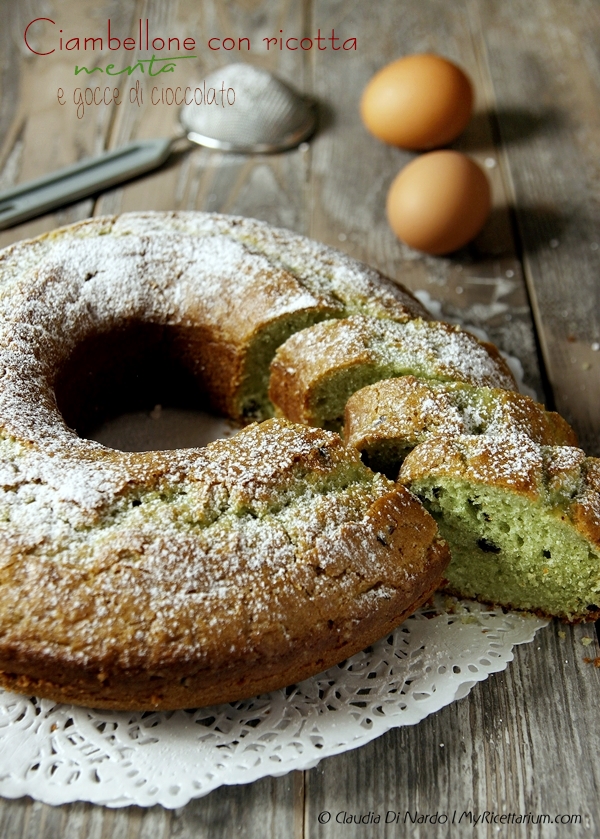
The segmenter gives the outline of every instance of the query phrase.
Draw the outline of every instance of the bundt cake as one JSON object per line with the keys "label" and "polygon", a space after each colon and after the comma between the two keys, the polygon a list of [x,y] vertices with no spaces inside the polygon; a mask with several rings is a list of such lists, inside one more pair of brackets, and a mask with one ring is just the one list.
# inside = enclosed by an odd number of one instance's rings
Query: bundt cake
{"label": "bundt cake", "polygon": [[254,221],[206,215],[146,213],[90,220],[8,248],[0,259],[0,685],[59,700],[110,708],[178,708],[238,699],[300,680],[352,654],[394,627],[438,586],[450,557],[432,518],[405,488],[368,469],[337,435],[274,418],[202,449],[138,453],[119,452],[80,436],[104,416],[143,401],[147,379],[158,377],[167,394],[174,385],[192,399],[206,394],[212,405],[235,420],[265,419],[274,410],[267,397],[268,364],[278,344],[315,321],[357,313],[392,324],[424,314],[420,304],[390,281],[338,253]]}
{"label": "bundt cake", "polygon": [[[108,708],[179,708],[238,699],[300,680],[350,655],[392,629],[432,593],[446,575],[453,592],[579,621],[599,615],[600,467],[576,447],[572,430],[560,418],[513,392],[515,382],[497,349],[455,326],[433,321],[409,293],[362,264],[308,240],[255,221],[196,213],[140,213],[87,221],[8,248],[0,258],[0,685],[50,698]],[[197,406],[205,401],[239,424],[262,421],[204,449],[135,453],[115,451],[83,437],[101,418],[143,404],[149,384]],[[348,398],[358,391],[346,411],[347,447],[334,431],[341,428]],[[393,473],[403,459],[399,484],[379,472]]]}

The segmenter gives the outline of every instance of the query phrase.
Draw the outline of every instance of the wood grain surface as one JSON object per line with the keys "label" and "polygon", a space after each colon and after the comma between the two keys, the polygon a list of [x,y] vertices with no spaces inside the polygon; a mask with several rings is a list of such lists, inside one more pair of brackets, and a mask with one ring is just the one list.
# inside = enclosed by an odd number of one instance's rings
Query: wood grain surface
{"label": "wood grain surface", "polygon": [[[600,331],[600,220],[598,152],[600,148],[600,6],[593,0],[510,0],[501,4],[493,0],[376,0],[121,0],[0,0],[0,184],[4,188],[137,138],[176,135],[177,109],[168,106],[100,107],[81,120],[56,104],[56,87],[69,85],[76,54],[56,55],[51,62],[25,51],[21,36],[27,22],[37,16],[56,16],[74,32],[94,31],[110,17],[118,31],[135,30],[137,18],[150,18],[156,28],[195,36],[202,47],[178,72],[178,83],[203,75],[237,56],[207,51],[207,37],[246,36],[254,43],[281,30],[296,35],[335,31],[341,37],[358,36],[357,53],[264,51],[257,48],[241,57],[273,70],[319,100],[320,128],[312,142],[283,155],[246,157],[196,150],[176,155],[157,172],[98,197],[0,233],[0,247],[86,216],[140,209],[199,209],[248,215],[313,236],[374,265],[414,289],[424,289],[442,303],[444,314],[484,327],[501,347],[522,359],[528,384],[572,422],[589,454],[600,452]],[[178,810],[129,808],[113,810],[82,803],[54,808],[28,799],[0,801],[0,836],[7,839],[146,839],[253,837],[285,839],[478,836],[589,837],[600,831],[600,723],[596,708],[600,671],[583,660],[600,654],[594,626],[551,626],[516,652],[509,669],[476,686],[469,695],[414,727],[394,730],[364,747],[324,761],[315,769],[241,787],[224,787]],[[456,146],[484,164],[492,184],[495,210],[476,242],[448,259],[425,257],[404,247],[392,236],[384,217],[385,194],[392,179],[413,154],[384,146],[365,132],[356,110],[364,84],[377,69],[400,54],[436,51],[460,62],[476,87],[476,114]],[[581,815],[581,824],[510,827],[480,826],[411,825],[405,815],[455,811]],[[389,813],[400,813],[400,822],[368,826],[336,823],[337,813]],[[333,815],[329,824],[319,824],[318,815],[326,810]]]}

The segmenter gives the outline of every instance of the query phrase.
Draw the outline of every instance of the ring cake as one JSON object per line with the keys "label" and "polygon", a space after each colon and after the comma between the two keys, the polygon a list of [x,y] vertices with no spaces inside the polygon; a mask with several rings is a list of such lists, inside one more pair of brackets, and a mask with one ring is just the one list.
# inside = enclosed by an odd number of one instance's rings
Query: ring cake
{"label": "ring cake", "polygon": [[[206,215],[149,213],[90,220],[8,248],[0,256],[0,685],[62,701],[112,708],[181,708],[238,699],[300,680],[343,659],[388,632],[430,595],[440,582],[450,556],[432,518],[405,488],[368,469],[337,434],[276,419],[267,394],[270,361],[277,347],[295,333],[322,321],[356,316],[398,325],[426,315],[418,301],[376,272],[323,246],[254,221]],[[195,404],[205,396],[215,408],[237,421],[266,420],[203,449],[139,453],[117,452],[80,436],[104,416],[142,403],[153,381],[168,397],[176,388]]]}

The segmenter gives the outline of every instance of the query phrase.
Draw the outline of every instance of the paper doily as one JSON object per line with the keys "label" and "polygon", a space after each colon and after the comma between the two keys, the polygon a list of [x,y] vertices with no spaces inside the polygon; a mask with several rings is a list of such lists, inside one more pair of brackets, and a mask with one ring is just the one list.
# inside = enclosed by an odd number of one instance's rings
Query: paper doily
{"label": "paper doily", "polygon": [[179,807],[223,784],[247,783],[262,777],[315,766],[321,759],[362,745],[394,727],[416,724],[428,715],[467,695],[474,684],[505,668],[513,658],[512,646],[533,640],[536,631],[549,622],[534,617],[490,610],[480,605],[438,596],[435,608],[422,609],[396,629],[393,634],[341,664],[299,684],[251,700],[190,711],[164,712],[115,712],[84,709],[0,691],[0,795],[13,798],[27,794],[50,805],[82,800],[118,808],[129,805]]}

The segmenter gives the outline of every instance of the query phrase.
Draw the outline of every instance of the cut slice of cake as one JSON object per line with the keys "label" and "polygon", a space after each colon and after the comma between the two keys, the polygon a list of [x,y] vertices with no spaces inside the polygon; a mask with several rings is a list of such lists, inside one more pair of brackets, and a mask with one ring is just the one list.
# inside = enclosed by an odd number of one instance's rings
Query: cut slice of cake
{"label": "cut slice of cake", "polygon": [[514,608],[529,610],[571,621],[596,620],[600,615],[600,460],[586,457],[583,451],[573,446],[544,446],[536,443],[526,434],[513,430],[498,436],[461,435],[454,437],[434,437],[415,447],[405,460],[399,478],[425,505],[437,521],[441,534],[449,543],[452,559],[446,574],[452,593]]}
{"label": "cut slice of cake", "polygon": [[539,444],[577,446],[576,434],[564,419],[554,412],[549,412],[529,397],[514,391],[485,387],[479,387],[459,382],[443,383],[423,381],[410,376],[379,381],[354,393],[346,404],[344,431],[346,441],[360,451],[363,461],[370,467],[396,479],[403,460],[414,447],[434,435],[455,436],[460,434],[497,435],[512,429],[519,430]]}
{"label": "cut slice of cake", "polygon": [[337,430],[341,429],[346,402],[354,392],[381,379],[407,375],[430,381],[460,381],[479,386],[513,388],[517,386],[508,368],[497,349],[456,326],[417,318],[402,323],[359,315],[343,319],[322,322],[295,334],[280,346],[271,365],[269,396],[279,413],[297,422]]}

